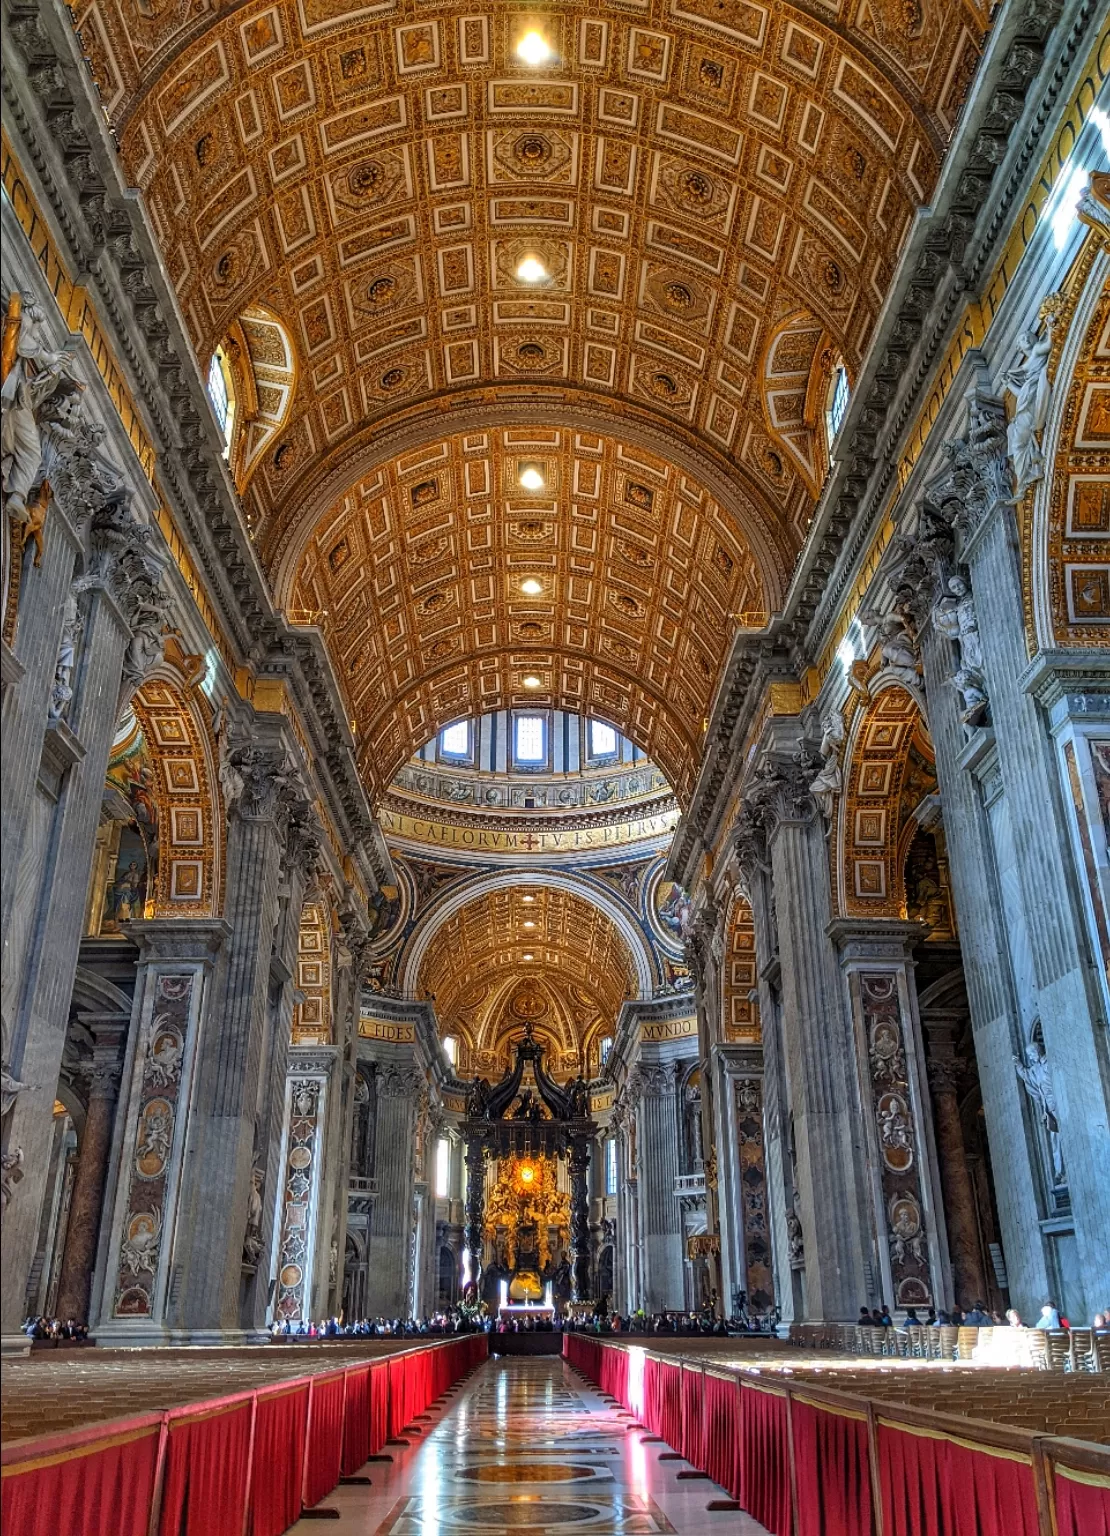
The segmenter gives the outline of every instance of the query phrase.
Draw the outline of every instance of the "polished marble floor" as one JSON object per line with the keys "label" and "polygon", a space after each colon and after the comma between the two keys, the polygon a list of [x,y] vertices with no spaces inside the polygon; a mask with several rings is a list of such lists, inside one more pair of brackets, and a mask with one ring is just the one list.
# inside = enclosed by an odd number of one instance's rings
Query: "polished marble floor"
{"label": "polished marble floor", "polygon": [[[679,1479],[678,1472],[691,1469],[681,1460],[660,1460],[669,1447],[650,1439],[554,1357],[489,1360],[432,1415],[409,1446],[388,1446],[392,1462],[370,1462],[359,1473],[371,1477],[371,1485],[341,1485],[323,1504],[342,1516],[325,1527],[340,1536],[603,1536],[711,1535],[759,1536],[765,1529],[745,1514],[706,1510],[709,1502],[726,1496],[708,1480]],[[316,1520],[302,1519],[294,1529],[298,1533],[320,1528]]]}

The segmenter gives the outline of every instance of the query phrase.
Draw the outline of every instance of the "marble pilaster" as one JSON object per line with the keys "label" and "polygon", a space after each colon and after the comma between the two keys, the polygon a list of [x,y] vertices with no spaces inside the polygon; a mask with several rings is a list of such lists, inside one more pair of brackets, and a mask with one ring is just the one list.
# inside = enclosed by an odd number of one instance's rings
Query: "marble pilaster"
{"label": "marble pilaster", "polygon": [[959,1107],[958,1088],[965,1065],[955,1050],[954,1033],[961,1019],[946,1016],[938,1011],[922,1019],[922,1027],[928,1042],[926,1066],[934,1117],[937,1154],[955,1302],[965,1309],[988,1295],[982,1266],[973,1187],[968,1163]]}
{"label": "marble pilaster", "polygon": [[796,1206],[791,1214],[799,1224],[804,1258],[804,1311],[808,1321],[847,1321],[856,1317],[861,1300],[870,1294],[867,1260],[876,1251],[870,1217],[866,1163],[859,1121],[858,1090],[851,1067],[853,1048],[837,963],[827,929],[831,917],[828,859],[823,826],[806,786],[809,775],[795,755],[766,757],[745,794],[746,814],[766,838],[776,916],[782,991],[781,1014],[784,1078],[793,1135]]}
{"label": "marble pilaster", "polygon": [[882,1297],[891,1307],[951,1307],[947,1242],[941,1214],[941,1189],[924,1070],[924,1060],[910,948],[923,937],[923,925],[891,920],[853,918],[834,919],[829,929],[838,947],[851,1015],[873,1203],[872,1222],[879,1239],[877,1255]]}
{"label": "marble pilaster", "polygon": [[412,1245],[414,1236],[413,1173],[416,1119],[423,1076],[413,1064],[390,1060],[379,1064],[377,1075],[377,1099],[375,1172],[378,1188],[371,1216],[368,1246],[368,1286],[367,1309],[370,1316],[403,1317],[410,1315],[412,1279]]}
{"label": "marble pilaster", "polygon": [[679,1170],[680,1125],[673,1066],[640,1064],[636,1069],[639,1093],[637,1138],[639,1169],[639,1193],[643,1267],[642,1304],[649,1314],[665,1309],[681,1309],[684,1305],[684,1265],[681,1211],[674,1193]]}
{"label": "marble pilaster", "polygon": [[[1084,1317],[1099,1307],[1110,1264],[1110,1190],[1102,1173],[1110,1147],[1106,1023],[1079,892],[1064,802],[1065,787],[1042,711],[1020,682],[1028,662],[1018,527],[1008,496],[1008,479],[982,464],[983,431],[994,427],[999,454],[1004,448],[1004,416],[995,404],[974,398],[968,450],[979,475],[975,496],[965,502],[959,553],[970,570],[975,619],[989,694],[991,719],[1014,844],[1015,862],[1030,949],[1040,1027],[1056,1105],[1056,1117],[1074,1224],[1081,1292],[1068,1297],[1067,1306]],[[1023,1039],[1017,1057],[1024,1063],[1027,1041]]]}
{"label": "marble pilaster", "polygon": [[12,1001],[10,1036],[5,1042],[8,1068],[17,1080],[35,1089],[19,1094],[4,1124],[6,1155],[22,1157],[22,1176],[4,1213],[5,1260],[1,1285],[3,1331],[10,1334],[21,1322],[26,1280],[34,1252],[53,1131],[53,1090],[58,1078],[84,916],[86,895],[106,769],[114,730],[124,654],[130,635],[125,614],[106,585],[91,588],[85,596],[84,631],[67,717],[44,723],[33,805],[17,879],[19,900],[27,920],[27,940],[20,957],[5,955],[16,966],[21,986]]}

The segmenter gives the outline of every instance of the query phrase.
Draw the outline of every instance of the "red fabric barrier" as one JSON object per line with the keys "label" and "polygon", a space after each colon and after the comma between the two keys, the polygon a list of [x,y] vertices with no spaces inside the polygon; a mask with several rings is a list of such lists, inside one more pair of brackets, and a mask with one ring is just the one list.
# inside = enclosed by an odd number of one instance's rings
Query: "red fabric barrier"
{"label": "red fabric barrier", "polygon": [[345,1376],[341,1374],[314,1377],[311,1385],[305,1455],[304,1490],[303,1498],[306,1507],[311,1508],[330,1493],[337,1483],[340,1475],[344,1414]]}
{"label": "red fabric barrier", "polygon": [[705,1471],[703,1374],[701,1370],[684,1367],[681,1372],[681,1444],[676,1447],[691,1464],[699,1470]]}
{"label": "red fabric barrier", "polygon": [[726,1490],[732,1498],[739,1499],[741,1491],[740,1464],[740,1389],[737,1381],[706,1374],[704,1378],[705,1408],[705,1470],[717,1485]]}
{"label": "red fabric barrier", "polygon": [[661,1363],[659,1367],[660,1380],[659,1389],[660,1393],[659,1416],[661,1428],[657,1431],[672,1448],[681,1452],[683,1444],[683,1428],[682,1367],[676,1364]]}
{"label": "red fabric barrier", "polygon": [[225,1406],[170,1415],[164,1484],[158,1528],[159,1536],[228,1536],[243,1528],[249,1482],[249,1460],[254,1398],[248,1397]]}
{"label": "red fabric barrier", "polygon": [[1056,1464],[1055,1471],[1056,1509],[1058,1536],[1110,1536],[1110,1479],[1082,1472]]}
{"label": "red fabric barrier", "polygon": [[304,1450],[309,1394],[308,1383],[302,1383],[293,1388],[259,1393],[257,1400],[247,1536],[281,1536],[299,1517],[302,1505]]}
{"label": "red fabric barrier", "polygon": [[370,1376],[370,1454],[379,1454],[389,1436],[389,1375],[388,1362],[382,1362],[371,1367]]}
{"label": "red fabric barrier", "polygon": [[347,1371],[346,1393],[344,1413],[341,1469],[344,1476],[353,1476],[368,1458],[370,1442],[370,1367],[358,1367]]}
{"label": "red fabric barrier", "polygon": [[790,1485],[786,1396],[748,1386],[746,1382],[741,1389],[741,1502],[746,1510],[776,1536],[792,1536],[792,1505]]}
{"label": "red fabric barrier", "polygon": [[915,1431],[879,1424],[878,1442],[885,1536],[1019,1536],[1037,1536],[1039,1525],[1031,1461],[1013,1454],[972,1447],[944,1435],[922,1430]]}
{"label": "red fabric barrier", "polygon": [[798,1536],[870,1536],[872,1525],[870,1471],[868,1453],[868,1428],[866,1418],[853,1415],[793,1399],[792,1416],[798,1503]]}
{"label": "red fabric barrier", "polygon": [[5,1536],[147,1536],[162,1422],[161,1415],[116,1428],[115,1434],[93,1440],[88,1431],[48,1439],[29,1460],[4,1465],[0,1503]]}

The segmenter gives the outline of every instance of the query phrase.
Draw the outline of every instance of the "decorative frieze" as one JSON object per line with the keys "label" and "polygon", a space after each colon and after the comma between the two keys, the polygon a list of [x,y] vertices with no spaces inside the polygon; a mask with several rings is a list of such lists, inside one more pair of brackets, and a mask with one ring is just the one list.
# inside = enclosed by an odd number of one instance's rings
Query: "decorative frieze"
{"label": "decorative frieze", "polygon": [[286,1098],[286,1130],[284,1140],[279,1212],[274,1316],[284,1322],[306,1318],[311,1314],[311,1290],[314,1271],[326,1092],[326,1071],[308,1076],[302,1069],[304,1063],[297,1061],[297,1071],[288,1076]]}
{"label": "decorative frieze", "polygon": [[769,1229],[763,1122],[763,1081],[761,1076],[736,1078],[734,1085],[736,1102],[740,1200],[742,1209],[745,1286],[749,1311],[755,1314],[767,1313],[774,1304],[774,1289],[771,1238]]}

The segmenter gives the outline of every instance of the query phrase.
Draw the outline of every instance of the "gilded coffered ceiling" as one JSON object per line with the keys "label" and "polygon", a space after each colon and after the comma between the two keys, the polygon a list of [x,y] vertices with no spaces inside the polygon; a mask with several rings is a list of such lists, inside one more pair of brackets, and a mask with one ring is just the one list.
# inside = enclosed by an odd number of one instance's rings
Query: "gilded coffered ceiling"
{"label": "gilded coffered ceiling", "polygon": [[636,995],[635,971],[627,946],[612,920],[593,903],[571,892],[539,886],[498,890],[481,895],[446,920],[431,939],[420,969],[420,994],[433,997],[441,1031],[458,1035],[466,1053],[459,1070],[494,1070],[507,1055],[508,1045],[530,1019],[559,1072],[587,1071],[590,1045],[596,1035],[612,1031],[623,1002]]}
{"label": "gilded coffered ceiling", "polygon": [[[827,466],[823,414],[836,361],[857,374],[914,209],[927,200],[977,59],[987,11],[973,0],[629,0],[618,8],[561,5],[546,12],[370,0],[262,0],[216,8],[200,0],[97,0],[77,8],[80,33],[129,171],[145,201],[202,366],[250,312],[278,321],[293,398],[272,409],[244,494],[252,534],[280,599],[305,618],[322,615],[364,744],[364,771],[374,793],[442,722],[516,702],[521,674],[539,674],[547,702],[602,713],[651,753],[681,795],[692,781],[702,726],[738,614],[759,619],[780,605]],[[550,470],[544,504],[524,505],[512,478],[522,448]],[[515,571],[536,567],[545,588],[530,610],[512,592]],[[517,52],[525,31],[540,31],[550,56],[530,65]]]}
{"label": "gilded coffered ceiling", "polygon": [[[621,441],[568,430],[521,428],[459,434],[392,461],[344,494],[297,552],[289,599],[292,612],[322,625],[360,725],[362,771],[374,791],[385,787],[399,766],[446,721],[517,705],[544,704],[606,718],[648,751],[680,793],[690,785],[715,682],[739,614],[760,624],[768,608],[756,562],[731,517],[705,492],[663,459]],[[545,487],[531,495],[518,483],[521,462],[540,465]]]}

